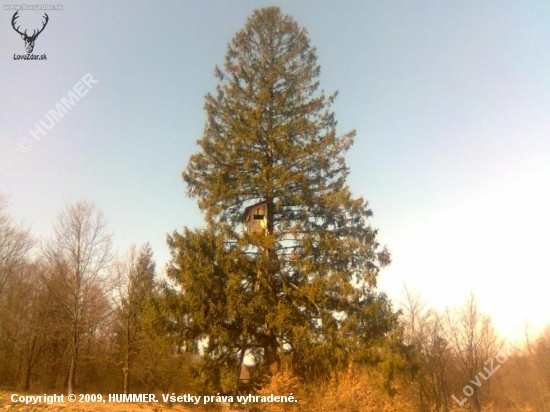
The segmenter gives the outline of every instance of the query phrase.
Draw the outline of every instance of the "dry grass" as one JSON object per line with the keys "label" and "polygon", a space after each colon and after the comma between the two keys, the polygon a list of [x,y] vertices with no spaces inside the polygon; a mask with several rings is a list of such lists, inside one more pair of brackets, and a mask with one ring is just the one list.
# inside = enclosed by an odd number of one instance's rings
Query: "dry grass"
{"label": "dry grass", "polygon": [[124,412],[128,411],[133,412],[158,412],[162,411],[185,412],[200,412],[208,410],[210,412],[224,412],[229,410],[229,405],[219,405],[206,409],[198,407],[187,407],[179,404],[175,405],[164,404],[161,400],[157,403],[142,403],[138,404],[126,403],[107,403],[103,404],[93,403],[71,403],[66,401],[62,403],[49,404],[45,403],[38,403],[34,405],[27,405],[19,403],[12,403],[10,397],[14,392],[0,391],[0,411],[19,411],[46,412],[78,412],[107,411]]}
{"label": "dry grass", "polygon": [[[271,393],[282,395],[287,395],[292,392],[296,395],[299,400],[298,404],[264,404],[254,410],[265,412],[383,412],[415,412],[419,410],[410,399],[402,395],[409,392],[403,387],[399,387],[398,382],[394,382],[393,388],[398,395],[390,396],[383,389],[383,379],[375,373],[358,373],[351,370],[336,375],[328,382],[306,390],[290,372],[283,370],[275,374],[268,385],[261,390],[260,394],[267,395]],[[540,412],[527,406],[510,407],[506,409],[498,408],[491,405],[483,408],[483,412]],[[465,405],[463,409],[457,405],[453,405],[452,412],[462,412],[468,409],[469,405]]]}
{"label": "dry grass", "polygon": [[[260,412],[414,412],[418,410],[409,400],[397,395],[390,398],[380,387],[380,382],[376,375],[358,374],[350,371],[334,377],[328,382],[308,390],[288,371],[280,371],[273,376],[270,383],[260,391],[258,395],[288,395],[292,393],[298,399],[298,403],[252,403],[238,407],[234,410]],[[178,412],[227,412],[231,409],[228,404],[222,405],[212,405],[206,408],[202,405],[190,406],[179,404],[169,405],[162,402],[133,404],[129,403],[109,403],[103,404],[63,402],[50,405],[43,403],[32,405],[11,402],[10,396],[15,392],[0,391],[0,411],[69,412],[113,411],[118,412],[129,411],[152,412],[169,411]],[[538,410],[526,407],[507,408],[506,412],[538,412]],[[483,412],[504,412],[492,406],[483,407]],[[452,412],[460,412],[466,410],[456,407]]]}
{"label": "dry grass", "polygon": [[384,393],[375,377],[364,374],[355,374],[351,370],[333,377],[330,381],[307,391],[290,372],[283,370],[274,375],[269,384],[259,393],[266,395],[270,393],[282,395],[287,395],[292,392],[299,399],[298,403],[290,404],[266,404],[262,405],[261,411],[270,412],[285,412],[290,411],[305,412],[415,412],[413,405],[408,401],[397,396],[391,397]]}

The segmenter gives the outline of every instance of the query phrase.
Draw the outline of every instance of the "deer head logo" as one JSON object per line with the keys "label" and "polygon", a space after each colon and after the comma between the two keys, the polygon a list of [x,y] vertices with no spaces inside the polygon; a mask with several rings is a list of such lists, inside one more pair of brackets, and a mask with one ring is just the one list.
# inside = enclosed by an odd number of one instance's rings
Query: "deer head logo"
{"label": "deer head logo", "polygon": [[49,16],[45,13],[43,25],[40,30],[34,30],[31,36],[27,35],[27,29],[24,33],[18,30],[20,26],[16,27],[15,28],[16,20],[19,17],[17,12],[13,15],[12,22],[12,26],[17,33],[19,33],[25,42],[25,45],[27,53],[32,53],[35,43],[37,36],[43,31],[47,24],[49,20]]}

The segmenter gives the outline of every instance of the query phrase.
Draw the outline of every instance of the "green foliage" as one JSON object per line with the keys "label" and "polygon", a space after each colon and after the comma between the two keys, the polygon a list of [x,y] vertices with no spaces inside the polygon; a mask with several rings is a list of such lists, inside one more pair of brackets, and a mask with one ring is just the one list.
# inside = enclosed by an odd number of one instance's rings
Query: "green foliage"
{"label": "green foliage", "polygon": [[133,248],[126,262],[120,262],[117,267],[118,281],[118,287],[115,291],[116,313],[115,330],[115,336],[117,347],[117,358],[116,362],[120,367],[120,375],[122,379],[122,389],[125,393],[143,390],[149,391],[169,388],[180,376],[185,359],[174,352],[170,334],[166,327],[163,304],[165,300],[161,298],[160,290],[155,279],[155,264],[150,244],[145,244],[137,254]]}
{"label": "green foliage", "polygon": [[[237,371],[245,354],[254,357],[258,370],[268,372],[270,365],[280,364],[282,357],[290,357],[295,370],[304,377],[319,376],[340,365],[346,365],[351,356],[381,342],[396,325],[396,318],[386,297],[375,290],[379,269],[390,262],[389,252],[376,242],[376,232],[368,223],[371,212],[363,198],[354,198],[346,183],[348,172],[344,156],[353,143],[354,132],[338,136],[334,113],[329,109],[336,95],[327,96],[319,89],[317,57],[305,30],[274,6],[256,11],[229,45],[224,70],[215,69],[219,82],[216,94],[206,96],[207,121],[203,137],[198,142],[202,150],[192,156],[183,176],[191,196],[196,197],[207,221],[207,229],[173,234],[168,240],[174,258],[167,275],[175,282],[174,306],[182,312],[174,314],[184,339],[204,348],[205,362],[213,375],[209,378],[219,384],[221,370]],[[243,220],[245,208],[262,201],[266,208],[264,230],[249,233]]]}
{"label": "green foliage", "polygon": [[[252,286],[256,278],[255,266],[246,256],[237,251],[231,252],[226,250],[220,237],[208,231],[192,231],[185,229],[183,235],[176,233],[169,240],[171,249],[179,251],[168,271],[168,276],[179,285],[184,286],[181,291],[181,295],[170,296],[178,302],[174,308],[179,312],[180,318],[174,318],[182,328],[182,340],[191,343],[192,348],[201,343],[204,360],[202,367],[197,372],[204,387],[219,387],[223,375],[233,371],[235,376],[240,369],[239,356],[241,352],[253,348],[252,337],[256,334],[258,325],[265,316],[266,300],[262,293],[254,293]],[[210,364],[218,364],[219,368],[212,368]]]}

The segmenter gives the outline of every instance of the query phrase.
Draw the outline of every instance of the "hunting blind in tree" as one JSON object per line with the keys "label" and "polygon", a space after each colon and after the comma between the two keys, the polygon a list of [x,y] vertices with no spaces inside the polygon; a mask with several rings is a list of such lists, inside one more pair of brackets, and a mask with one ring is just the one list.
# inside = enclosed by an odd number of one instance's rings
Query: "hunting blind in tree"
{"label": "hunting blind in tree", "polygon": [[267,226],[267,201],[261,201],[246,208],[244,214],[244,219],[246,223],[248,233],[265,233]]}

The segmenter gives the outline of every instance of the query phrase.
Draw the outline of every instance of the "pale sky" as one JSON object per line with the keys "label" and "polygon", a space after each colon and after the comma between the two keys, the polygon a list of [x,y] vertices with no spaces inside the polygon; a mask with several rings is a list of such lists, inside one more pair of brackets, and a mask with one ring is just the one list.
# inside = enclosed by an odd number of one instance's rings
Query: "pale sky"
{"label": "pale sky", "polygon": [[[356,143],[347,155],[352,191],[368,200],[375,215],[372,222],[393,254],[393,264],[380,274],[379,287],[398,302],[404,284],[419,293],[431,306],[439,309],[464,303],[473,290],[483,311],[491,315],[499,331],[508,336],[518,335],[528,319],[535,331],[550,323],[550,262],[546,254],[550,243],[550,1],[423,1],[209,1],[62,1],[63,11],[48,11],[49,23],[37,39],[33,53],[47,55],[46,61],[14,61],[14,54],[25,54],[24,42],[11,26],[12,11],[0,9],[0,193],[10,196],[13,216],[29,225],[36,237],[48,238],[55,216],[67,205],[85,199],[93,201],[107,217],[121,255],[133,243],[151,242],[160,267],[167,262],[166,234],[183,227],[203,225],[195,200],[187,199],[181,175],[205,124],[204,95],[215,90],[214,66],[223,64],[226,46],[255,8],[277,4],[307,29],[319,56],[322,89],[340,92],[334,108],[341,133],[357,129]],[[99,81],[39,142],[29,132],[85,74]],[[19,21],[22,27],[40,28],[42,12],[21,11]],[[27,153],[18,148],[22,138],[33,144]],[[19,3],[2,0],[2,6]]]}

